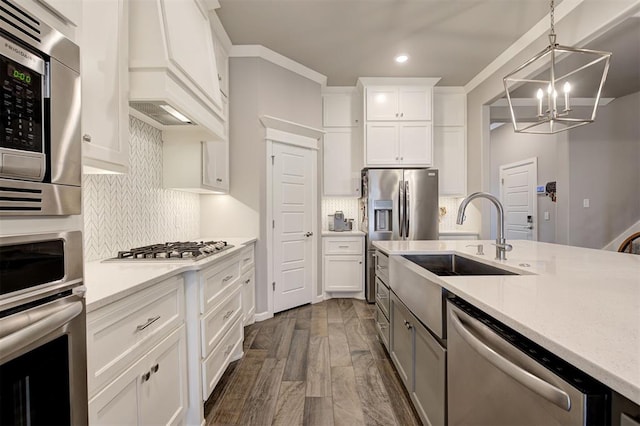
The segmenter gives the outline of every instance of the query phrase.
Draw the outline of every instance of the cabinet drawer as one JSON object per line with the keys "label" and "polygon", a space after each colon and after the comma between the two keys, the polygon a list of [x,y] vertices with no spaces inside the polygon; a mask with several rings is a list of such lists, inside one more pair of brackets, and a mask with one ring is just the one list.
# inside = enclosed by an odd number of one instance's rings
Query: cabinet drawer
{"label": "cabinet drawer", "polygon": [[202,369],[203,399],[206,401],[213,390],[228,364],[232,356],[237,350],[238,346],[242,344],[243,335],[242,322],[240,317],[232,326],[228,332],[210,354],[203,362]]}
{"label": "cabinet drawer", "polygon": [[216,308],[208,313],[202,320],[201,332],[202,334],[202,357],[205,358],[214,348],[229,328],[229,325],[234,323],[242,314],[241,295],[242,286],[236,286],[232,294]]}
{"label": "cabinet drawer", "polygon": [[240,275],[239,256],[234,256],[232,258],[203,272],[201,284],[201,313],[205,314],[222,302],[222,298],[224,294],[228,294],[228,290],[237,283]]}
{"label": "cabinet drawer", "polygon": [[88,387],[90,395],[109,382],[132,364],[137,358],[184,321],[184,280],[181,276],[171,278],[152,287],[141,291],[90,313],[87,318],[87,341]]}
{"label": "cabinet drawer", "polygon": [[242,273],[246,272],[254,266],[254,247],[252,243],[251,245],[243,249],[240,254],[240,267]]}
{"label": "cabinet drawer", "polygon": [[324,255],[341,254],[363,254],[363,238],[340,238],[330,237],[328,238],[324,238]]}
{"label": "cabinet drawer", "polygon": [[376,257],[375,270],[376,276],[382,280],[385,284],[389,285],[389,259],[387,255],[379,251],[376,251]]}
{"label": "cabinet drawer", "polygon": [[380,310],[388,317],[389,315],[389,296],[390,298],[389,290],[385,284],[378,278],[376,278],[375,283],[375,297],[376,303]]}
{"label": "cabinet drawer", "polygon": [[376,304],[376,309],[375,316],[376,326],[377,330],[382,342],[387,350],[389,350],[389,345],[390,331],[389,322],[387,318],[380,308],[380,306]]}

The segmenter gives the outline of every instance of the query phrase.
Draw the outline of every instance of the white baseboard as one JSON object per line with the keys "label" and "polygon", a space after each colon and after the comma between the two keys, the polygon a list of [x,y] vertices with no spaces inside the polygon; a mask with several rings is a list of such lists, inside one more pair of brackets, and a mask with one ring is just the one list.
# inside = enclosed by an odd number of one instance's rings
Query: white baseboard
{"label": "white baseboard", "polygon": [[359,291],[355,292],[325,292],[324,300],[328,300],[334,298],[352,298],[356,299],[363,300],[365,299],[363,291]]}
{"label": "white baseboard", "polygon": [[256,313],[255,316],[255,321],[258,322],[259,322],[272,318],[274,314],[267,311],[266,312]]}

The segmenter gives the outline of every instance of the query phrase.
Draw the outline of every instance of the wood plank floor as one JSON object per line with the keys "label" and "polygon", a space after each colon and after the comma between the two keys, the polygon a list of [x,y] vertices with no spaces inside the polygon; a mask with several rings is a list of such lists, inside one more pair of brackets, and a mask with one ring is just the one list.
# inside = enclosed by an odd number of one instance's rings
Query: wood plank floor
{"label": "wood plank floor", "polygon": [[314,305],[307,305],[277,314],[271,319],[245,327],[244,357],[229,366],[205,406],[206,425],[395,425],[408,426],[421,424],[388,354],[377,338],[374,317],[375,306],[357,299],[333,299]]}

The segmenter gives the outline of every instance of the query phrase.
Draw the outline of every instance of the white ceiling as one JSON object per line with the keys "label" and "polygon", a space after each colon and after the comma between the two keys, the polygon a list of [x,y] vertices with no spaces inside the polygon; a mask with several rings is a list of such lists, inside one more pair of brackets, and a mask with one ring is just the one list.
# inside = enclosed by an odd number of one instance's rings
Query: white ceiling
{"label": "white ceiling", "polygon": [[[233,44],[260,44],[328,77],[328,86],[354,86],[358,77],[443,77],[438,85],[461,86],[466,84],[501,53],[549,12],[548,0],[220,0],[221,7],[217,13]],[[398,65],[392,60],[398,53],[407,53],[410,58],[406,64]]]}

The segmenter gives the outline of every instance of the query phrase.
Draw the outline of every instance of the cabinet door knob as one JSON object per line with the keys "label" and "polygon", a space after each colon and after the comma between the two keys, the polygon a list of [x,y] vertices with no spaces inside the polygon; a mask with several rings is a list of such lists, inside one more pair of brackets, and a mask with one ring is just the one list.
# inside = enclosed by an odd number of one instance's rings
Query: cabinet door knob
{"label": "cabinet door knob", "polygon": [[397,113],[394,115],[397,117],[400,115]]}
{"label": "cabinet door knob", "polygon": [[303,235],[305,235],[305,237],[309,237],[313,235],[313,232],[307,232]]}
{"label": "cabinet door knob", "polygon": [[159,369],[159,363],[157,363],[152,367],[151,368],[151,373],[156,373]]}
{"label": "cabinet door knob", "polygon": [[82,140],[86,142],[91,142],[92,138],[91,135],[87,134],[85,134],[82,136]]}
{"label": "cabinet door knob", "polygon": [[359,264],[362,264],[362,261],[359,261]]}
{"label": "cabinet door knob", "polygon": [[151,373],[149,372],[147,372],[141,375],[141,382],[143,383],[149,380]]}
{"label": "cabinet door knob", "polygon": [[396,160],[399,160],[399,157],[395,157]]}
{"label": "cabinet door knob", "polygon": [[222,182],[222,179],[220,178],[216,178],[216,182]]}
{"label": "cabinet door knob", "polygon": [[400,117],[403,117],[403,113],[400,113]]}

